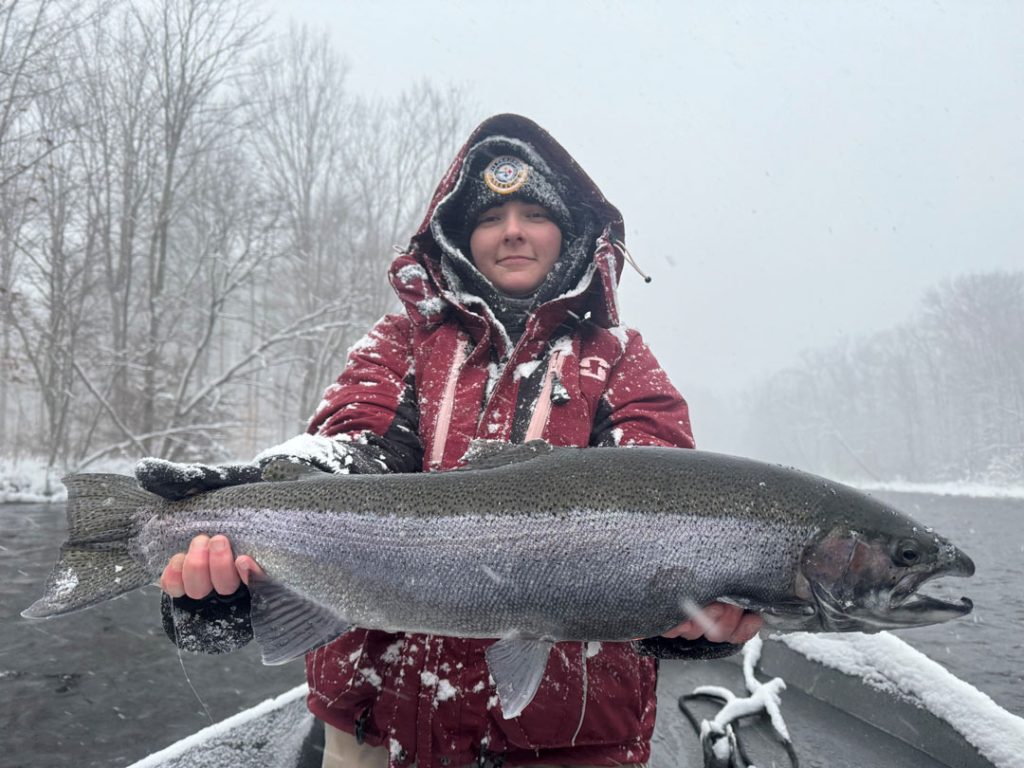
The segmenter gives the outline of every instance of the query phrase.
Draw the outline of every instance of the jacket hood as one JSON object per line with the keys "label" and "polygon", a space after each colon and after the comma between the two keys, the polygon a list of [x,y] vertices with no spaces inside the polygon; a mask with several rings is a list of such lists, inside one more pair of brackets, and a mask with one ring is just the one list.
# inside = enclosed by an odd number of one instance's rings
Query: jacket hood
{"label": "jacket hood", "polygon": [[454,192],[461,189],[470,151],[491,137],[504,137],[527,145],[559,176],[567,191],[567,203],[579,217],[594,222],[596,234],[588,245],[587,269],[575,287],[536,308],[534,314],[553,320],[569,311],[580,315],[589,312],[591,321],[606,327],[619,325],[615,293],[623,265],[623,251],[615,244],[624,241],[623,217],[570,154],[549,133],[532,121],[516,114],[500,114],[487,119],[471,133],[437,186],[424,217],[406,252],[397,257],[392,265],[391,282],[414,322],[428,324],[441,321],[449,305],[462,315],[468,326],[476,325],[468,314],[484,321],[480,308],[468,306],[465,295],[456,293],[442,269],[442,255],[458,252],[452,242],[438,242],[445,237],[443,226],[438,226],[439,213]]}

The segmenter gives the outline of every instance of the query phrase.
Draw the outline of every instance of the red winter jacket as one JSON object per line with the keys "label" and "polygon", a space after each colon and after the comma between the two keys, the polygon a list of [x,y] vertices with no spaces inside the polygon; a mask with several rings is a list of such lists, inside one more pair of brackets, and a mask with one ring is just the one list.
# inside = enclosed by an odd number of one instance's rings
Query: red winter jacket
{"label": "red winter jacket", "polygon": [[[537,437],[561,446],[642,445],[694,447],[686,404],[637,333],[620,326],[615,294],[624,259],[617,243],[623,236],[621,216],[560,145],[535,124],[519,116],[503,115],[488,120],[474,132],[437,189],[426,218],[407,251],[394,260],[389,276],[406,312],[384,317],[350,352],[346,368],[311,421],[310,432],[371,444],[391,471],[434,471],[456,468],[474,439],[520,442]],[[636,655],[628,645],[604,644],[597,650],[576,642],[556,645],[537,696],[516,719],[504,720],[485,665],[484,650],[492,641],[354,630],[307,656],[310,710],[329,724],[389,749],[389,766],[462,766],[488,758],[509,764],[536,763],[615,765],[648,761],[655,718],[656,661]],[[508,135],[527,141],[564,176],[597,214],[602,226],[591,265],[576,289],[536,309],[513,350],[490,321],[449,291],[439,265],[440,250],[429,229],[434,206],[451,191],[468,148],[487,135]]]}

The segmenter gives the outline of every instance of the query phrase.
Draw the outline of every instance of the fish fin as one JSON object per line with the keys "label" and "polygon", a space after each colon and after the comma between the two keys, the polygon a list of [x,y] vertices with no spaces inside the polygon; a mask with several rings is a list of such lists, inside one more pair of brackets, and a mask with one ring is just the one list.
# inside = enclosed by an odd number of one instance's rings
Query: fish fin
{"label": "fish fin", "polygon": [[552,640],[515,637],[509,637],[499,640],[487,648],[485,654],[490,675],[494,679],[504,718],[510,719],[518,716],[534,697],[544,676],[550,651],[554,644]]}
{"label": "fish fin", "polygon": [[263,663],[269,665],[283,664],[331,641],[348,630],[352,626],[334,611],[326,607],[308,600],[296,592],[263,575],[251,573],[249,583],[251,598],[251,618],[254,638],[261,647]]}
{"label": "fish fin", "polygon": [[156,496],[141,489],[133,477],[107,474],[80,474],[66,476],[63,481],[68,490],[67,514],[68,522],[68,539],[61,547],[59,558],[47,580],[44,596],[20,614],[26,618],[46,618],[83,609],[141,587],[153,580],[143,564],[132,557],[129,541],[137,535],[140,524],[135,513],[140,506],[162,501]]}
{"label": "fish fin", "polygon": [[261,479],[267,482],[290,481],[297,481],[313,479],[321,479],[328,473],[318,468],[303,462],[290,461],[286,459],[276,459],[266,464],[263,468],[261,474]]}
{"label": "fish fin", "polygon": [[[558,449],[541,439],[532,440],[522,444],[514,444],[497,440],[477,439],[472,441],[469,448],[462,458],[466,465],[459,469],[463,471],[469,470],[492,469],[527,461],[548,455]],[[576,450],[567,448],[562,450]]]}
{"label": "fish fin", "polygon": [[734,605],[748,611],[785,617],[804,617],[813,616],[815,612],[814,607],[805,602],[797,601],[786,602],[782,601],[774,602],[765,602],[744,596],[727,595],[716,598],[717,602]]}
{"label": "fish fin", "polygon": [[821,584],[812,581],[810,587],[818,606],[818,616],[822,630],[828,632],[861,631],[868,632],[881,630],[863,627],[859,621],[846,612],[831,593]]}

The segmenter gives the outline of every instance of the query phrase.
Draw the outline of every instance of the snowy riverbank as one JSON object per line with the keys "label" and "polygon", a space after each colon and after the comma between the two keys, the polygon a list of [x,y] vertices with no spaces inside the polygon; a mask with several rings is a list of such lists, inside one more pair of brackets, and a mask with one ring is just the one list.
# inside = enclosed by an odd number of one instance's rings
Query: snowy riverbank
{"label": "snowy riverbank", "polygon": [[[16,460],[0,457],[0,503],[65,503],[67,496],[66,490],[60,479],[65,473],[59,470],[48,471],[44,462],[30,459]],[[92,465],[86,471],[93,472],[108,472],[124,474],[132,474],[134,462],[122,460]]]}
{"label": "snowy riverbank", "polygon": [[1003,485],[998,485],[964,481],[929,483],[918,483],[901,481],[850,483],[869,493],[875,491],[927,494],[949,496],[962,496],[978,498],[991,498],[1024,499],[1024,483]]}
{"label": "snowy riverbank", "polygon": [[[0,503],[41,503],[66,501],[66,490],[60,481],[63,472],[57,471],[48,473],[44,463],[28,459],[15,461],[0,457]],[[868,492],[877,491],[988,498],[1024,499],[1024,483],[1001,485],[964,481],[929,483],[898,481],[848,482],[848,484]],[[121,460],[90,466],[87,471],[132,474],[134,461]]]}

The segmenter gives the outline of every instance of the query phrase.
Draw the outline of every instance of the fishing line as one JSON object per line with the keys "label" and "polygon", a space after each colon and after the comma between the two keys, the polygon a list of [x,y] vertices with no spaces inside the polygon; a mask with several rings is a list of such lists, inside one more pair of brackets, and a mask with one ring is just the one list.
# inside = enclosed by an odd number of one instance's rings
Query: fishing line
{"label": "fishing line", "polygon": [[174,610],[172,604],[172,624],[174,628],[175,638],[175,644],[179,662],[186,681],[194,696],[201,706],[211,724],[215,722],[209,710],[195,688],[191,680],[184,664],[181,645],[181,636],[179,632],[178,625],[173,616]]}

